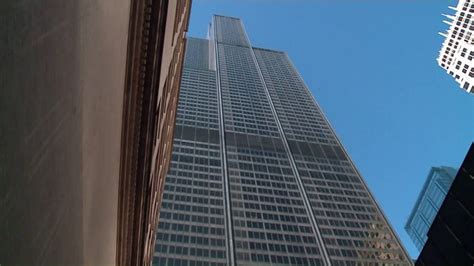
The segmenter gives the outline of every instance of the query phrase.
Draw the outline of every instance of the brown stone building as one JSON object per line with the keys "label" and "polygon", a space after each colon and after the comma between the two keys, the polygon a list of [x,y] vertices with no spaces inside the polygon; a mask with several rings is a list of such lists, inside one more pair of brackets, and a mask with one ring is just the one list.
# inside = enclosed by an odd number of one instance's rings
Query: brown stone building
{"label": "brown stone building", "polygon": [[168,166],[187,27],[191,5],[190,0],[68,0],[14,1],[9,0],[0,2],[0,56],[2,60],[0,74],[0,265],[138,265],[149,264],[153,247],[155,226],[164,175]]}
{"label": "brown stone building", "polygon": [[176,0],[169,3],[162,1],[156,10],[147,6],[146,1],[135,1],[137,5],[131,8],[136,11],[131,16],[129,39],[127,73],[125,86],[126,94],[124,103],[121,162],[119,191],[118,250],[117,259],[120,265],[143,265],[151,262],[153,254],[157,221],[164,185],[164,178],[167,173],[172,149],[173,135],[185,47],[185,34],[189,22],[190,0]]}

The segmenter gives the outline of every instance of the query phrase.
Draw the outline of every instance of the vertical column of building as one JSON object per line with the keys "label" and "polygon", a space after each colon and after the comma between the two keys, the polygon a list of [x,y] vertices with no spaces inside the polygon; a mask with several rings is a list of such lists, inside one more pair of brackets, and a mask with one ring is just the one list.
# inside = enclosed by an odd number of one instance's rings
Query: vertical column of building
{"label": "vertical column of building", "polygon": [[354,265],[360,263],[368,263],[411,264],[407,256],[395,234],[388,224],[361,177],[348,157],[323,114],[312,97],[309,91],[285,54],[281,52],[254,48],[255,54],[267,88],[290,147],[292,156],[297,164],[298,172],[304,184],[305,192],[310,200],[311,206],[319,227],[333,265]]}
{"label": "vertical column of building", "polygon": [[217,64],[218,59],[217,42],[217,33],[215,18],[214,16],[212,23],[209,26],[208,36],[210,40],[210,49],[209,64],[216,72],[216,84],[217,90],[220,122],[219,126],[221,142],[221,156],[223,164],[223,172],[225,201],[226,229],[227,238],[228,264],[231,265],[235,265],[235,257],[234,238],[231,202],[230,201],[230,189],[228,173],[227,154],[224,121],[224,111],[222,99],[222,90],[220,80],[220,69]]}
{"label": "vertical column of building", "polygon": [[[255,54],[254,48],[252,46],[252,56],[255,64],[256,64],[258,73],[264,87],[265,92],[268,99],[274,116],[276,120],[277,126],[280,134],[282,138],[282,142],[288,157],[292,169],[303,198],[303,203],[308,212],[311,223],[315,231],[318,242],[321,248],[322,254],[324,260],[327,265],[331,265],[331,261],[328,254],[327,249],[321,235],[321,230],[318,225],[315,218],[312,207],[307,195],[305,186],[304,186],[295,161],[290,149],[289,143],[287,139],[284,131],[274,104],[261,69],[260,68],[257,58]],[[247,40],[250,42],[248,36],[246,35]],[[277,80],[275,81],[279,82],[282,80]]]}
{"label": "vertical column of building", "polygon": [[209,67],[209,40],[189,38],[187,46],[177,114],[172,160],[170,170],[166,178],[153,263],[157,265],[218,265],[223,266],[228,264],[227,255],[226,232],[223,175],[221,155],[221,142],[219,134],[218,98],[216,86],[216,72]]}
{"label": "vertical column of building", "polygon": [[321,265],[325,264],[310,211],[305,205],[303,195],[286,149],[260,75],[250,46],[240,21],[234,18],[214,16],[213,29],[218,77],[218,86],[221,93],[220,98],[223,117],[229,198],[231,213],[233,241],[235,253],[235,265],[266,264]]}

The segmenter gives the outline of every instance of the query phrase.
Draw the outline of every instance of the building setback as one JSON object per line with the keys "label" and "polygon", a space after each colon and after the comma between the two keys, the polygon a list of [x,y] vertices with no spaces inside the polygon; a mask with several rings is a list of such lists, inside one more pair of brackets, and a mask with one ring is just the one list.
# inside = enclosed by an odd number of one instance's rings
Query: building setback
{"label": "building setback", "polygon": [[470,265],[474,265],[474,160],[474,144],[471,144],[470,148],[432,224],[428,232],[428,238],[416,262],[416,265],[424,266],[439,265],[447,266]]}
{"label": "building setback", "polygon": [[450,26],[446,33],[439,33],[446,38],[445,39],[437,59],[438,64],[450,75],[454,77],[457,83],[467,92],[474,93],[474,64],[473,60],[474,56],[474,1],[470,0],[459,0],[457,7],[449,7],[456,12],[454,15],[443,15],[448,19],[443,21]]}
{"label": "building setback", "polygon": [[457,172],[456,169],[449,167],[432,167],[428,175],[421,192],[420,193],[407,222],[405,228],[410,237],[420,252],[427,239],[427,233],[446,195]]}
{"label": "building setback", "polygon": [[359,264],[372,265],[383,263],[393,265],[411,265],[406,252],[364,183],[305,84],[284,52],[252,47],[240,19],[215,15],[209,29],[208,39],[189,38],[180,91],[171,168],[166,178],[153,264],[160,265],[353,265]]}

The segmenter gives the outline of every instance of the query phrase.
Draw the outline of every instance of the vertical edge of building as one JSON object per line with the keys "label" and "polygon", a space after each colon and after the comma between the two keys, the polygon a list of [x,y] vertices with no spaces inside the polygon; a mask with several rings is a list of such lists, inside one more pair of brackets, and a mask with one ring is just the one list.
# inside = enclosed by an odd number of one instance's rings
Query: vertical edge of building
{"label": "vertical edge of building", "polygon": [[120,169],[118,208],[117,251],[116,258],[117,265],[149,265],[152,259],[155,239],[155,233],[165,176],[169,166],[180,83],[183,65],[185,45],[191,6],[191,0],[167,0],[157,1],[131,0],[124,101]]}

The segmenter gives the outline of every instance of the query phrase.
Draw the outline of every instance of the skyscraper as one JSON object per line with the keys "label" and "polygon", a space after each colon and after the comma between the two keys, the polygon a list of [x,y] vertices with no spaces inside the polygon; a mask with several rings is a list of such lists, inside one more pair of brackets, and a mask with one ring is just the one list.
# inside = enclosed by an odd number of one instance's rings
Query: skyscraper
{"label": "skyscraper", "polygon": [[470,147],[449,189],[447,194],[442,203],[428,232],[428,238],[416,262],[416,266],[447,265],[451,266],[466,265],[474,265],[474,193],[474,143],[471,143]]}
{"label": "skyscraper", "polygon": [[474,65],[473,61],[474,55],[474,16],[474,1],[468,0],[459,0],[457,7],[449,7],[456,12],[454,15],[444,15],[448,20],[443,21],[450,26],[446,33],[439,33],[445,37],[437,62],[440,66],[445,69],[448,74],[454,77],[461,87],[468,92],[474,93]]}
{"label": "skyscraper", "polygon": [[428,175],[421,191],[405,226],[405,228],[418,249],[420,252],[428,237],[427,234],[430,227],[443,201],[447,194],[456,174],[456,169],[449,167],[432,167]]}
{"label": "skyscraper", "polygon": [[208,39],[189,38],[186,53],[178,108],[171,168],[166,179],[156,243],[154,265],[346,265],[386,263],[393,265],[411,265],[410,260],[355,167],[344,150],[310,92],[284,52],[252,47],[242,24],[238,18],[214,16],[209,28]]}

